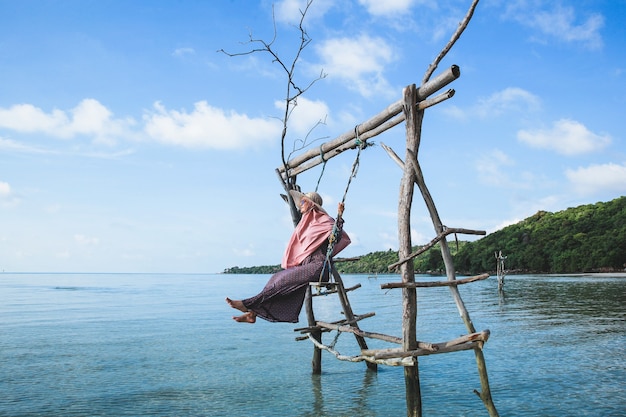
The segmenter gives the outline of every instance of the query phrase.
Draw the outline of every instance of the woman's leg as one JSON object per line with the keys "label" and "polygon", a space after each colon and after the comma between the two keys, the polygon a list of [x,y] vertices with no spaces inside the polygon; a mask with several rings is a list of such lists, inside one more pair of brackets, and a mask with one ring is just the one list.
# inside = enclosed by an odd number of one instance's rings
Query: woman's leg
{"label": "woman's leg", "polygon": [[227,297],[226,302],[233,308],[245,313],[249,311],[248,310],[244,305],[241,300],[233,300]]}
{"label": "woman's leg", "polygon": [[247,323],[251,323],[251,324],[256,322],[256,318],[257,314],[253,311],[249,311],[240,316],[233,316],[233,319],[238,322]]}

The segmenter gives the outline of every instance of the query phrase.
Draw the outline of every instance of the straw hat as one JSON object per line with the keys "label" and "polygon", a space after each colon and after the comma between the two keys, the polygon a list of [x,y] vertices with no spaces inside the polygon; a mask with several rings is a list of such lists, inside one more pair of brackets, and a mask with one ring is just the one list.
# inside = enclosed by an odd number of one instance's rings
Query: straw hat
{"label": "straw hat", "polygon": [[295,204],[299,209],[302,198],[306,198],[312,202],[318,209],[322,209],[323,200],[321,196],[316,192],[301,193],[301,192],[294,190],[289,191],[294,201]]}

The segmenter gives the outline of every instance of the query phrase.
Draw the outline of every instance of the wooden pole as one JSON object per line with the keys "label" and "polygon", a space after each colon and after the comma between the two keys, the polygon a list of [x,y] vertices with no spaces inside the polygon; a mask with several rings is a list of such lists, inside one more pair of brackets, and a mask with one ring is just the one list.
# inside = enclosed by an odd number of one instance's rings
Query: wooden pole
{"label": "wooden pole", "polygon": [[[318,155],[296,166],[292,164],[298,161],[293,160],[288,163],[290,167],[288,172],[290,176],[295,176],[317,166],[347,150],[354,149],[358,146],[356,137],[328,151],[324,151],[324,146],[317,150]],[[390,129],[405,121],[405,113],[401,113],[393,118],[386,121],[378,126],[366,131],[362,132],[362,127],[359,125],[359,139],[362,143]],[[418,102],[418,109],[422,110],[442,102],[454,96],[454,90],[450,89],[440,95]],[[283,170],[279,175],[287,176]]]}
{"label": "wooden pole", "polygon": [[487,233],[484,231],[480,231],[461,228],[447,228],[442,232],[440,233],[433,239],[427,244],[423,246],[411,254],[407,257],[391,265],[389,265],[388,270],[392,270],[396,268],[403,263],[407,262],[425,252],[445,237],[450,234],[467,234],[484,235]]}
{"label": "wooden pole", "polygon": [[[354,128],[332,140],[324,143],[320,148],[312,149],[298,156],[293,158],[287,162],[288,169],[292,169],[315,157],[319,157],[321,153],[328,155],[328,157],[332,157],[332,151],[341,146],[351,141],[354,141],[357,135]],[[415,104],[423,100],[457,79],[460,75],[460,67],[453,65],[436,77],[420,86],[415,96]],[[404,100],[400,99],[376,115],[358,125],[359,135],[363,135],[367,132],[377,128],[403,111]],[[278,170],[280,174],[285,175],[285,167],[281,166]],[[448,92],[443,96],[452,97],[453,92]],[[287,177],[293,176],[292,172],[287,172]],[[443,99],[435,102],[443,101]]]}
{"label": "wooden pole", "polygon": [[[340,275],[333,264],[331,264],[331,270],[336,283],[340,302],[342,306],[346,319],[350,322],[350,326],[356,329],[359,329],[357,322],[345,291],[342,279]],[[355,333],[355,337],[359,345],[360,349],[368,349],[367,342],[363,336]],[[373,371],[377,371],[377,364],[375,363],[367,362],[367,368]]]}
{"label": "wooden pole", "polygon": [[[399,238],[399,258],[403,259],[410,256],[412,245],[411,239],[410,214],[412,204],[415,178],[415,174],[411,167],[406,167],[400,186],[398,214]],[[404,351],[411,351],[417,349],[416,325],[417,311],[417,295],[416,288],[402,287],[403,296],[402,347]],[[416,104],[417,100],[417,90],[414,83],[403,90],[403,106],[406,122],[406,135],[407,149],[418,150],[420,134],[418,121],[424,113],[417,110]],[[422,417],[422,408],[419,375],[418,359],[416,357],[413,365],[404,367],[407,413],[407,417]],[[400,267],[402,282],[407,284],[414,283],[415,279],[413,262],[405,262]]]}
{"label": "wooden pole", "polygon": [[[444,227],[439,216],[433,200],[426,186],[424,178],[415,152],[407,148],[407,160],[411,163],[406,165],[411,165],[415,174],[415,179],[421,192],[431,217],[436,233],[439,234],[444,231]],[[474,349],[481,384],[482,392],[475,391],[480,398],[487,409],[491,417],[498,417],[499,415],[492,400],[488,378],[486,364],[481,344]],[[456,285],[449,287],[458,310],[467,328],[470,333],[475,333],[476,331]],[[444,239],[439,242],[448,280],[452,281],[456,280],[454,262],[446,240]]]}
{"label": "wooden pole", "polygon": [[389,283],[381,284],[381,289],[404,288],[419,288],[446,287],[474,282],[481,280],[487,279],[489,276],[489,274],[485,273],[483,274],[463,279],[443,281],[418,282],[408,283]]}
{"label": "wooden pole", "polygon": [[[306,289],[305,302],[305,306],[308,324],[311,328],[316,326],[316,322],[313,309],[312,296],[312,290],[310,286]],[[322,350],[315,346],[312,361],[312,374],[321,374],[321,364],[322,358],[321,351]],[[315,329],[311,331],[311,335],[317,342],[322,343],[322,333],[320,329]]]}

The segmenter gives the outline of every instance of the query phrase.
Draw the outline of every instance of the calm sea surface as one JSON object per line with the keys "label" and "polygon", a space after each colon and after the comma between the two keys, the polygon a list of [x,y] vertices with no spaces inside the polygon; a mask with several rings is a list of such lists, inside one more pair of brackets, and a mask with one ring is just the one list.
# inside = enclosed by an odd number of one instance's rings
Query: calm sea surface
{"label": "calm sea surface", "polygon": [[[269,276],[253,275],[87,274],[0,274],[0,416],[406,416],[403,368],[380,366],[377,373],[367,371],[364,363],[340,362],[324,351],[322,375],[311,375],[312,346],[309,341],[296,342],[294,328],[307,324],[303,318],[299,325],[258,322],[254,325],[235,323],[223,297],[247,297],[260,290]],[[491,336],[484,349],[494,402],[501,416],[626,416],[626,278],[622,276],[508,276],[503,294],[498,293],[495,278],[460,286],[461,294],[477,330],[490,329]],[[419,361],[424,416],[472,416],[489,415],[473,391],[480,388],[473,351],[421,357]],[[359,323],[364,330],[401,336],[401,290],[380,290],[381,283],[399,281],[398,275],[373,276],[345,275],[346,286],[362,283],[362,288],[349,294],[355,313],[377,312],[375,316]],[[467,333],[447,288],[434,288],[418,290],[418,339],[439,343]],[[314,298],[318,319],[330,321],[341,319],[338,299],[331,295]],[[353,335],[341,333],[335,348],[346,356],[359,354]],[[381,341],[369,341],[371,348],[393,347]],[[325,341],[333,341],[335,332],[325,335]]]}

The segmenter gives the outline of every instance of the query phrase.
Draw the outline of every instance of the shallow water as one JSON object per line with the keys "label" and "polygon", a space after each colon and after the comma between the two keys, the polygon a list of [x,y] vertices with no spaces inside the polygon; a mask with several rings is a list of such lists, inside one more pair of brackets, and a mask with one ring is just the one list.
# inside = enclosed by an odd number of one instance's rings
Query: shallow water
{"label": "shallow water", "polygon": [[[0,416],[406,416],[403,368],[380,366],[377,373],[367,371],[364,363],[341,362],[324,352],[322,375],[311,375],[312,346],[308,341],[296,342],[293,328],[305,325],[275,324],[260,321],[253,325],[235,323],[223,297],[245,297],[259,291],[269,276],[247,275],[102,274],[0,274]],[[490,329],[491,336],[484,349],[494,401],[501,416],[626,416],[626,281],[623,277],[508,276],[503,294],[498,293],[495,278],[461,286],[461,294],[477,330]],[[489,415],[473,391],[480,388],[473,351],[423,357],[419,359],[424,415],[465,416]],[[355,313],[377,312],[375,316],[360,323],[363,330],[401,335],[401,290],[380,290],[381,283],[400,280],[398,276],[344,276],[346,286],[362,283],[362,288],[349,294]],[[448,290],[442,287],[418,290],[418,339],[439,343],[466,333]],[[336,296],[315,297],[317,319],[332,321],[342,318]],[[347,356],[359,354],[353,336],[342,333],[335,348]],[[373,339],[369,347],[382,348],[390,345]],[[324,338],[333,340],[335,332]]]}

